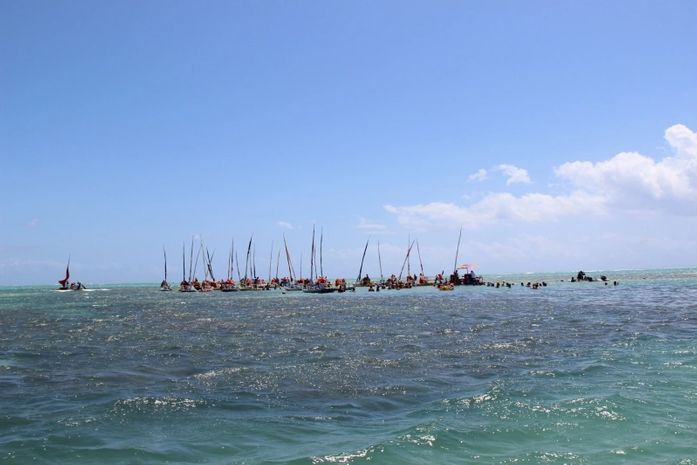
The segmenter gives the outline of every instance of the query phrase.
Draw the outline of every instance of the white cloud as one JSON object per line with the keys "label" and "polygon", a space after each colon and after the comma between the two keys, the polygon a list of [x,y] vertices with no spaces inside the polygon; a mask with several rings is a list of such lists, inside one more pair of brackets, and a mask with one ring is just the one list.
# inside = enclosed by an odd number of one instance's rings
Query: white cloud
{"label": "white cloud", "polygon": [[295,230],[295,226],[288,222],[284,221],[278,221],[277,224],[279,227],[291,230]]}
{"label": "white cloud", "polygon": [[483,181],[487,179],[488,178],[488,174],[487,170],[482,168],[468,177],[469,182],[470,181]]}
{"label": "white cloud", "polygon": [[468,177],[468,181],[476,181],[480,182],[489,179],[489,172],[498,172],[507,177],[506,184],[509,185],[519,183],[530,183],[531,181],[527,170],[510,164],[500,164],[489,170],[482,168]]}
{"label": "white cloud", "polygon": [[469,206],[459,206],[452,203],[438,202],[408,206],[397,207],[389,205],[384,207],[387,211],[396,215],[399,222],[404,226],[416,229],[421,229],[436,223],[445,223],[460,224],[467,228],[475,228],[492,222],[509,220],[531,222],[554,220],[563,216],[578,214],[601,214],[605,212],[604,200],[600,197],[591,195],[579,190],[567,195],[555,196],[536,193],[527,194],[517,197],[508,193],[497,193],[488,195],[478,202]]}
{"label": "white cloud", "polygon": [[494,169],[502,173],[508,177],[506,184],[509,185],[517,183],[530,183],[531,181],[527,170],[508,164],[499,164]]}
{"label": "white cloud", "polygon": [[666,130],[665,137],[677,155],[656,161],[651,158],[635,152],[622,152],[607,160],[595,163],[576,161],[563,164],[555,170],[557,176],[568,181],[576,188],[602,195],[609,206],[620,209],[681,211],[687,213],[697,213],[697,135],[684,125],[676,125]]}
{"label": "white cloud", "polygon": [[[466,206],[445,202],[436,202],[407,206],[385,205],[386,211],[396,215],[399,223],[407,227],[421,229],[438,223],[447,224],[459,224],[471,228],[499,221],[515,221],[530,222],[553,221],[565,216],[580,215],[600,215],[615,211],[666,211],[683,214],[697,214],[697,134],[683,125],[675,125],[665,130],[665,138],[676,154],[658,161],[636,152],[622,152],[607,160],[599,162],[577,161],[565,163],[554,170],[556,176],[569,183],[569,191],[558,195],[542,193],[529,193],[518,196],[503,192],[490,194],[477,202]],[[527,171],[512,165],[501,164],[494,169],[508,176],[507,184],[531,182]]]}
{"label": "white cloud", "polygon": [[382,233],[386,233],[388,229],[386,225],[371,221],[363,217],[359,217],[359,221],[355,228],[368,232],[375,233],[375,234]]}
{"label": "white cloud", "polygon": [[682,124],[676,124],[666,130],[664,136],[671,146],[675,148],[678,156],[688,158],[697,158],[697,134]]}

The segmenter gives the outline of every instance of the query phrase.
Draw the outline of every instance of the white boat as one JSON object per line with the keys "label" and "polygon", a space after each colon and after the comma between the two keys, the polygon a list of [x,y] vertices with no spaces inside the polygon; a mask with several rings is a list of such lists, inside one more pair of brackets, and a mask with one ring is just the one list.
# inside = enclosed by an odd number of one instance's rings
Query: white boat
{"label": "white boat", "polygon": [[285,292],[294,292],[303,291],[303,287],[298,284],[290,284],[282,286],[281,287],[282,291]]}
{"label": "white boat", "polygon": [[187,281],[185,280],[180,283],[179,291],[182,292],[197,292],[193,285]]}
{"label": "white boat", "polygon": [[316,293],[320,294],[336,292],[339,289],[328,283],[316,283],[312,284],[308,284],[305,288],[301,290],[305,293]]}

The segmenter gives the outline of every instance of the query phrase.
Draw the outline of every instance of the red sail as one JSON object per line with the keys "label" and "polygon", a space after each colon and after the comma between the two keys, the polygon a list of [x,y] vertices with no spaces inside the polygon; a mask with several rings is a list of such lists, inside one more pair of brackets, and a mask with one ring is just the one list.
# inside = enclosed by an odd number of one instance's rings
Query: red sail
{"label": "red sail", "polygon": [[67,283],[69,279],[70,274],[69,273],[69,264],[66,268],[66,274],[64,279],[58,281],[61,286],[66,286]]}

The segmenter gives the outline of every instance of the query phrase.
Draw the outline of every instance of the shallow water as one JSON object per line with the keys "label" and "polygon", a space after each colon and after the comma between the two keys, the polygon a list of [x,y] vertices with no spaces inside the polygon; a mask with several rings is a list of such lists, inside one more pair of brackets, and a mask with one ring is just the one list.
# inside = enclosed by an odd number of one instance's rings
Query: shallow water
{"label": "shallow water", "polygon": [[[568,274],[506,276],[517,285],[512,288],[462,287],[448,293],[425,287],[412,290],[316,295],[277,292],[184,294],[159,292],[155,287],[105,286],[105,290],[60,293],[46,288],[0,288],[0,460],[9,463],[121,464],[182,463],[232,464],[271,463],[406,463],[697,464],[697,273],[694,269],[638,272],[605,272],[611,280],[620,279],[620,286],[561,282]],[[550,286],[535,290],[520,286],[519,281],[547,280]]]}

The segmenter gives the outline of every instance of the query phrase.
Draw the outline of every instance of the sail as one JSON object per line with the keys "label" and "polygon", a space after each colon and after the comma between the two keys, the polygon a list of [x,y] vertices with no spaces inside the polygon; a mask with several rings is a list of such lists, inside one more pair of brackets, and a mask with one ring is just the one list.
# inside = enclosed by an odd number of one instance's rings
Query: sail
{"label": "sail", "polygon": [[165,283],[167,280],[167,260],[166,251],[163,245],[164,263],[164,277]]}
{"label": "sail", "polygon": [[70,260],[69,260],[67,265],[66,270],[65,278],[61,280],[58,281],[61,286],[65,287],[69,279],[70,275],[69,268]]}

